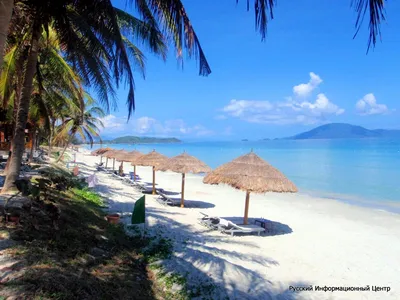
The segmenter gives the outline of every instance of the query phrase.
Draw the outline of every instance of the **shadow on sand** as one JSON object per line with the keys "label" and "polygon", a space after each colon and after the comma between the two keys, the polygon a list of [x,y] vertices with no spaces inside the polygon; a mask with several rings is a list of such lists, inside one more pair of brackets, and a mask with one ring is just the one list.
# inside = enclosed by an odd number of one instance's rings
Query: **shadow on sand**
{"label": "shadow on sand", "polygon": [[[200,231],[193,225],[187,225],[176,221],[176,217],[182,213],[155,208],[147,207],[147,215],[151,220],[149,227],[151,234],[172,237],[174,249],[173,256],[162,263],[166,272],[178,272],[186,277],[188,289],[193,291],[200,287],[199,293],[205,298],[218,299],[226,297],[230,299],[298,299],[300,294],[289,291],[289,284],[268,280],[266,273],[271,268],[279,267],[279,262],[266,255],[259,255],[238,249],[243,246],[247,248],[260,248],[257,244],[246,239],[234,238],[228,235],[223,235],[216,231],[212,232]],[[308,286],[310,282],[292,282],[292,286]],[[254,235],[254,240],[260,237]]]}
{"label": "shadow on sand", "polygon": [[[215,204],[198,200],[186,200],[185,198],[184,203],[184,208],[198,208],[205,209],[214,208],[215,206]],[[176,205],[173,206],[179,206],[180,204],[181,198],[175,197],[173,198],[171,198]]]}
{"label": "shadow on sand", "polygon": [[[279,262],[262,250],[256,241],[262,237],[254,236],[243,238],[222,234],[217,231],[210,231],[198,225],[177,222],[179,216],[187,214],[184,210],[179,211],[166,207],[154,207],[146,206],[147,230],[147,236],[170,238],[173,246],[173,251],[170,258],[160,261],[166,273],[178,273],[186,278],[186,289],[191,291],[193,295],[208,299],[278,299],[293,300],[305,297],[301,293],[289,291],[289,286],[309,286],[311,282],[303,281],[290,282],[290,280],[280,281],[272,281],[268,275],[268,269],[279,268]],[[273,229],[265,234],[266,237],[276,235],[292,233],[292,229],[288,225],[269,220],[268,221]],[[117,184],[111,187],[98,185],[98,188],[103,192],[112,193],[117,200],[119,196],[127,196]],[[202,208],[215,206],[212,204],[197,200],[185,200],[185,206],[192,204]],[[118,202],[118,206],[126,213],[132,212],[134,203]],[[243,222],[243,217],[228,217],[226,218],[238,224]],[[126,224],[130,224],[130,218],[121,218]],[[129,195],[132,198],[140,197],[141,193]],[[250,218],[249,223],[254,225],[254,218]]]}

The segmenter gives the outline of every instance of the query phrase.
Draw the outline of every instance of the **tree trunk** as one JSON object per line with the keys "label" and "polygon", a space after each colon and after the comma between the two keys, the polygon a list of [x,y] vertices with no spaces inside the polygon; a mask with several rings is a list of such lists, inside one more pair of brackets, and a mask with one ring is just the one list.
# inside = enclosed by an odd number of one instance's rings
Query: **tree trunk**
{"label": "tree trunk", "polygon": [[12,145],[12,151],[10,164],[7,176],[1,193],[5,193],[15,188],[15,182],[19,176],[25,145],[25,131],[28,115],[29,107],[33,84],[33,79],[36,71],[36,67],[38,59],[38,42],[41,28],[36,20],[33,26],[31,45],[29,52],[25,73],[21,99],[20,100]]}
{"label": "tree trunk", "polygon": [[185,182],[185,173],[182,173],[182,182],[181,197],[181,202],[180,207],[183,208],[184,206],[184,198]]}
{"label": "tree trunk", "polygon": [[3,64],[3,59],[5,46],[7,38],[8,30],[13,10],[14,4],[14,0],[0,0],[0,66],[4,65]]}
{"label": "tree trunk", "polygon": [[[19,107],[22,89],[22,82],[19,80],[16,87],[15,93],[15,97],[13,110],[12,119],[12,132],[16,131],[15,130],[15,125],[17,122],[17,118]],[[10,142],[10,147],[8,156],[5,169],[4,171],[4,175],[7,175],[8,173],[9,168],[11,160],[12,148],[12,139]],[[17,76],[22,78],[23,76],[22,72],[18,70],[17,75]]]}
{"label": "tree trunk", "polygon": [[68,141],[66,143],[65,147],[64,147],[62,152],[58,158],[56,162],[57,163],[60,161],[64,154],[74,135],[73,134],[69,140],[68,138]]}
{"label": "tree trunk", "polygon": [[245,209],[244,220],[243,224],[246,225],[248,224],[248,215],[249,207],[250,195],[250,191],[248,191],[246,192],[246,196]]}
{"label": "tree trunk", "polygon": [[49,133],[48,148],[49,148],[48,153],[49,158],[51,157],[52,145],[52,141],[55,128],[55,119],[52,119],[51,123],[50,134]]}
{"label": "tree trunk", "polygon": [[33,126],[32,142],[32,144],[29,158],[29,162],[30,164],[33,160],[33,156],[35,147],[36,139],[36,128],[34,127]]}

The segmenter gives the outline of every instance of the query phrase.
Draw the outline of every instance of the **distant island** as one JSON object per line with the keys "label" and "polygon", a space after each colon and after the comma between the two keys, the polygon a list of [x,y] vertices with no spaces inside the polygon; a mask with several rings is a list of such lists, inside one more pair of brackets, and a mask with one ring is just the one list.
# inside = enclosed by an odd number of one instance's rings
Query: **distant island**
{"label": "distant island", "polygon": [[176,138],[166,138],[148,137],[128,136],[122,136],[124,137],[120,137],[110,140],[105,140],[101,142],[104,144],[144,144],[163,143],[178,143],[182,142],[182,141]]}
{"label": "distant island", "polygon": [[283,139],[295,140],[308,139],[341,139],[364,138],[400,138],[400,130],[390,130],[380,129],[370,130],[363,127],[344,123],[333,123],[329,124],[323,125],[306,132],[295,135],[295,136],[284,138]]}

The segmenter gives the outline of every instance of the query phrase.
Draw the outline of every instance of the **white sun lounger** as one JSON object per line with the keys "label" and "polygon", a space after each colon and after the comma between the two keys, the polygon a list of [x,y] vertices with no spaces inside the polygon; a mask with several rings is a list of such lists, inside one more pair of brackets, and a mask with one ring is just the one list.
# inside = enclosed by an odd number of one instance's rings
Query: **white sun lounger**
{"label": "white sun lounger", "polygon": [[228,220],[221,218],[220,217],[220,222],[218,225],[220,231],[226,233],[230,233],[233,237],[234,233],[257,233],[259,237],[261,232],[265,232],[265,228],[263,228],[259,226],[250,224],[248,225],[238,225]]}
{"label": "white sun lounger", "polygon": [[209,228],[215,229],[220,231],[224,233],[230,233],[232,237],[236,233],[256,233],[259,235],[263,232],[265,232],[265,228],[255,225],[238,225],[230,221],[223,218],[215,217],[211,217],[203,213],[200,213],[204,216],[198,220],[201,224]]}
{"label": "white sun lounger", "polygon": [[159,196],[157,197],[157,201],[161,204],[166,205],[170,205],[175,206],[180,205],[181,200],[180,199],[172,198],[168,195],[166,195],[161,189],[156,191]]}
{"label": "white sun lounger", "polygon": [[125,179],[125,177],[123,177],[117,174],[113,173],[111,173],[111,175],[119,180],[124,181]]}
{"label": "white sun lounger", "polygon": [[211,229],[217,230],[218,228],[218,224],[220,221],[220,217],[210,216],[202,212],[199,213],[203,215],[202,217],[198,219],[199,223],[200,224]]}
{"label": "white sun lounger", "polygon": [[97,166],[97,170],[102,171],[106,173],[110,173],[111,172],[104,167],[102,166]]}

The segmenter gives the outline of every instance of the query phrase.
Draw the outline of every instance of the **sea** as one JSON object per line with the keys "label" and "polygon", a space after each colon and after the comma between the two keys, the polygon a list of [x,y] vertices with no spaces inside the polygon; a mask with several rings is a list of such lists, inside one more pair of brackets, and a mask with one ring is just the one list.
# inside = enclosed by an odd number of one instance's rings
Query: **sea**
{"label": "sea", "polygon": [[[123,144],[102,145],[102,147],[109,147],[131,151],[135,149],[144,153],[148,153],[154,149],[162,154],[172,157],[185,151],[189,154],[195,156],[214,168],[252,150],[258,155],[285,174],[289,179],[295,183],[301,193],[324,198],[334,199],[353,204],[400,213],[400,140],[380,139],[337,139],[333,140],[278,140],[227,142],[187,142],[168,144],[137,144],[133,145]],[[92,149],[97,149],[101,145],[94,145]]]}

